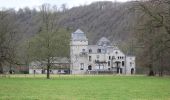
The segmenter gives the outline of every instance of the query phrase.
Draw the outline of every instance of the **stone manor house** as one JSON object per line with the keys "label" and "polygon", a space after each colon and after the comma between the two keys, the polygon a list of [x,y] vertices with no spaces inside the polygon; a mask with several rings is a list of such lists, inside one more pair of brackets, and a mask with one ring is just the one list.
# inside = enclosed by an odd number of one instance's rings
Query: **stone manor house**
{"label": "stone manor house", "polygon": [[[133,56],[128,56],[123,53],[118,47],[116,44],[112,44],[107,38],[103,37],[94,45],[90,45],[88,44],[88,40],[85,33],[79,29],[76,30],[76,31],[71,34],[70,47],[70,59],[55,57],[57,58],[55,62],[54,60],[54,66],[50,71],[51,74],[54,74],[65,73],[67,68],[67,72],[68,72],[71,74],[77,74],[104,73],[132,74],[136,73],[135,72],[135,57]],[[40,62],[36,61],[30,64],[29,71],[30,74],[42,74],[46,73],[46,68],[44,68],[45,65]]]}
{"label": "stone manor house", "polygon": [[89,72],[110,72],[122,74],[131,74],[135,73],[135,57],[133,56],[128,56],[123,53],[118,47],[117,45],[112,45],[112,44],[107,38],[103,37],[94,45],[90,45],[88,44],[88,40],[85,33],[79,29],[72,33],[71,37],[70,46],[71,68],[71,72],[74,74],[83,74]]}

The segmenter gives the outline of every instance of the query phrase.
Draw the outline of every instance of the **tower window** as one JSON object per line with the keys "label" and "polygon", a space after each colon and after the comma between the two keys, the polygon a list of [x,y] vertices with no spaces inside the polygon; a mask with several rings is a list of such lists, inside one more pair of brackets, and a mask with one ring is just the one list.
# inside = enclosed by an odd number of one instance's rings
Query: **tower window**
{"label": "tower window", "polygon": [[99,49],[98,48],[97,53],[101,53],[101,49]]}
{"label": "tower window", "polygon": [[132,67],[132,62],[130,62],[130,67]]}
{"label": "tower window", "polygon": [[99,59],[99,57],[101,56],[97,55],[97,59]]}
{"label": "tower window", "polygon": [[89,55],[89,61],[93,60],[92,59],[91,55],[90,57]]}
{"label": "tower window", "polygon": [[84,63],[80,63],[80,70],[84,70]]}

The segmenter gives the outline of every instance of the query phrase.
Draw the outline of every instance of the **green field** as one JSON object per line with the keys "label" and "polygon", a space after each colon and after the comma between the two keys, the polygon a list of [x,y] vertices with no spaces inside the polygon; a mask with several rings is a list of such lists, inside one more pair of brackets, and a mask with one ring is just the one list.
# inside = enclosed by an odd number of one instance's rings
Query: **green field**
{"label": "green field", "polygon": [[67,76],[61,75],[63,76],[52,76],[51,80],[50,78],[49,80],[45,79],[45,76],[40,75],[35,77],[31,76],[17,75],[18,76],[2,77],[0,79],[0,100],[170,100],[170,77],[161,77],[163,78],[158,77],[136,76],[110,76],[106,75],[100,76]]}

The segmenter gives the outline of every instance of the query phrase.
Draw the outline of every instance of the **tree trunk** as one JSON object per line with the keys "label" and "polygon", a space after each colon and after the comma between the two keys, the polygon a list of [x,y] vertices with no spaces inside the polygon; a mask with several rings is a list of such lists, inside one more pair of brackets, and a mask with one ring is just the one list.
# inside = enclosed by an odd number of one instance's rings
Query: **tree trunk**
{"label": "tree trunk", "polygon": [[50,79],[50,59],[48,59],[47,66],[47,79]]}
{"label": "tree trunk", "polygon": [[0,65],[0,74],[3,74],[3,68],[1,62]]}
{"label": "tree trunk", "polygon": [[50,79],[50,71],[49,73],[50,69],[49,71],[50,67],[51,66],[47,65],[47,79]]}
{"label": "tree trunk", "polygon": [[161,51],[160,56],[160,67],[159,76],[162,77],[163,75],[163,61],[162,63],[163,59],[162,56],[163,58],[162,53]]}
{"label": "tree trunk", "polygon": [[152,64],[150,64],[149,67],[149,76],[155,76],[155,73],[154,73]]}

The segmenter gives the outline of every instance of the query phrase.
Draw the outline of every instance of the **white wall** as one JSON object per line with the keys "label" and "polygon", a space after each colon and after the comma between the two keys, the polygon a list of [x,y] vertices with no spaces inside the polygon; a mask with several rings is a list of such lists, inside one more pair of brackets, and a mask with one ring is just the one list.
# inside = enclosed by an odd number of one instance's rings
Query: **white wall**
{"label": "white wall", "polygon": [[[88,50],[87,48],[88,44],[88,41],[87,40],[81,41],[76,41],[78,40],[74,41],[75,40],[71,41],[70,42],[70,49],[71,53],[70,51],[71,61],[71,66],[72,70],[76,70],[80,71],[81,66],[80,66],[82,62],[84,65],[84,66],[83,70],[87,70],[87,69],[88,64],[87,66],[88,61],[87,63],[88,59],[88,55],[85,55],[79,56],[83,53],[81,52],[86,52],[87,54]],[[84,48],[85,51],[83,51]]]}
{"label": "white wall", "polygon": [[136,70],[135,68],[136,64],[135,66],[135,57],[133,56],[127,56],[126,59],[126,74],[131,74],[131,70],[133,67],[134,71],[134,75]]}

